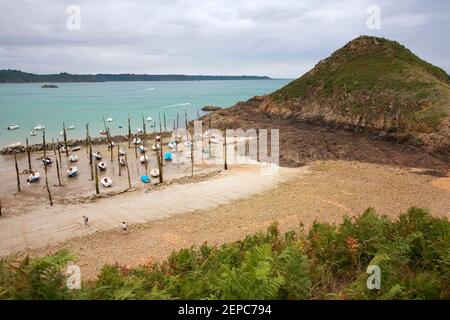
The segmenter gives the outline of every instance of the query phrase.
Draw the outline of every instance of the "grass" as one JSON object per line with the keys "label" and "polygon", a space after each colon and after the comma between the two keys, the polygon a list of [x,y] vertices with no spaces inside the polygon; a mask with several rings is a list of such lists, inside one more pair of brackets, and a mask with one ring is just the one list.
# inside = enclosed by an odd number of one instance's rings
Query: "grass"
{"label": "grass", "polygon": [[[425,209],[412,208],[394,221],[369,209],[357,218],[347,218],[339,225],[316,223],[307,231],[301,229],[281,234],[276,223],[272,224],[267,231],[248,236],[243,240],[217,247],[206,244],[173,252],[168,259],[160,263],[149,262],[134,268],[128,268],[117,265],[104,266],[96,280],[83,283],[81,290],[68,290],[65,285],[66,279],[63,273],[65,263],[73,259],[68,252],[62,251],[54,255],[34,260],[14,261],[4,260],[0,262],[0,299],[7,299],[450,299],[450,222],[430,215]],[[366,283],[369,276],[366,271],[369,265],[378,265],[381,270],[381,290],[368,290]]]}

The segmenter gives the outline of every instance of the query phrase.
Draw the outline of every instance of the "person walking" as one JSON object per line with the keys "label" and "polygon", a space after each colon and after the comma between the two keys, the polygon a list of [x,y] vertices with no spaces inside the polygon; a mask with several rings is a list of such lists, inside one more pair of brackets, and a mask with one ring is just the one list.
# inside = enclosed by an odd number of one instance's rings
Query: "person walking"
{"label": "person walking", "polygon": [[123,232],[125,232],[126,233],[128,229],[127,225],[125,221],[122,221],[121,227]]}
{"label": "person walking", "polygon": [[87,216],[83,216],[84,227],[86,228],[89,227],[89,220]]}

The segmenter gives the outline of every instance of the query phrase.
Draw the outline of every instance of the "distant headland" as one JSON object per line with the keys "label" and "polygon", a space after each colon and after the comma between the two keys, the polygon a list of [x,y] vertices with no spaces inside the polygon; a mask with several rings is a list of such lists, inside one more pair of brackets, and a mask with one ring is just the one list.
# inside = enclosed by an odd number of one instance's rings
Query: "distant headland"
{"label": "distant headland", "polygon": [[172,74],[153,75],[145,74],[71,74],[67,73],[51,74],[36,74],[24,72],[17,70],[5,69],[0,71],[0,83],[48,83],[77,82],[99,82],[122,81],[190,81],[213,80],[267,80],[272,78],[265,76],[251,76],[246,75],[238,76],[214,75],[194,75]]}

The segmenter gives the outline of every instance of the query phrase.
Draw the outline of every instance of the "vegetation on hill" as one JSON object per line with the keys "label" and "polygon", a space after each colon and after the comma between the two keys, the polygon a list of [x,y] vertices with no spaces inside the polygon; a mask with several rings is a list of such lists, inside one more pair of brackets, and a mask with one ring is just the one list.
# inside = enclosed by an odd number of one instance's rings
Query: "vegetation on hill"
{"label": "vegetation on hill", "polygon": [[[435,130],[450,113],[450,77],[445,71],[422,60],[406,48],[397,42],[381,38],[361,36],[335,52],[331,56],[317,64],[311,71],[270,95],[272,102],[291,115],[321,118],[327,122],[356,123],[361,126],[376,127],[385,130],[410,130],[418,132],[430,132]],[[273,106],[266,108],[275,112],[277,107]]]}
{"label": "vegetation on hill", "polygon": [[[244,240],[216,247],[205,244],[199,248],[184,249],[173,253],[162,263],[150,263],[134,268],[127,268],[116,265],[105,266],[96,280],[83,283],[81,290],[68,290],[65,285],[64,266],[72,258],[65,250],[43,258],[18,262],[4,260],[0,262],[0,299],[7,299],[450,299],[450,222],[446,219],[435,218],[422,209],[412,208],[394,221],[378,215],[371,208],[356,218],[347,218],[338,226],[316,222],[306,234],[301,227],[299,232],[291,231],[281,235],[276,224],[271,225],[266,232],[249,236]],[[381,270],[381,290],[369,290],[366,285],[369,276],[366,272],[368,265],[378,265]]]}
{"label": "vegetation on hill", "polygon": [[43,75],[28,73],[16,70],[11,70],[0,70],[0,83],[36,83],[51,82],[55,83],[64,82],[96,82],[119,81],[188,81],[211,80],[252,80],[271,79],[266,76],[220,76],[198,75],[158,75],[136,74],[103,74],[87,75],[63,73],[57,74],[51,74]]}

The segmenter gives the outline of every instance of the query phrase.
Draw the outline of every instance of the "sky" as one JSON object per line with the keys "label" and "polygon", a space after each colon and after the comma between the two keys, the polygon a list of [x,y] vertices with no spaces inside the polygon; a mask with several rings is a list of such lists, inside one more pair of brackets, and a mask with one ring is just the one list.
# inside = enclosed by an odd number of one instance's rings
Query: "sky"
{"label": "sky", "polygon": [[265,75],[281,78],[295,78],[313,68],[315,64],[359,35],[381,36],[398,41],[410,49],[420,57],[450,72],[450,1],[384,0],[322,0],[150,0],[0,0],[0,69],[15,69],[35,73],[132,73],[165,74],[252,75]]}

